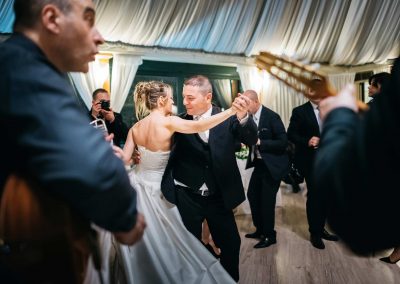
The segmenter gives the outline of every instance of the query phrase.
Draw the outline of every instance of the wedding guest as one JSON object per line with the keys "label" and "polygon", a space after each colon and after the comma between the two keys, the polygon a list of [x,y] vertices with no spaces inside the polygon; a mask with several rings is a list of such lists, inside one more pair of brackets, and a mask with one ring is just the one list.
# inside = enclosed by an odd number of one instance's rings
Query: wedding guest
{"label": "wedding guest", "polygon": [[288,141],[284,125],[279,115],[263,105],[259,102],[257,93],[253,90],[246,90],[243,95],[250,99],[249,111],[258,129],[258,139],[256,145],[253,145],[247,160],[246,168],[255,167],[251,177],[247,194],[250,206],[254,226],[256,227],[256,231],[245,235],[245,237],[259,239],[259,242],[253,248],[264,248],[276,243],[276,231],[274,230],[276,197],[280,185],[281,179],[287,175],[289,168],[289,162],[286,150]]}
{"label": "wedding guest", "polygon": [[382,91],[383,85],[385,85],[388,81],[390,77],[390,74],[386,72],[383,72],[372,75],[369,79],[368,95],[371,99],[368,103],[369,105],[373,104],[374,100]]}
{"label": "wedding guest", "polygon": [[[324,249],[325,245],[322,239],[333,241],[338,241],[337,237],[329,233],[324,229],[326,218],[326,202],[317,191],[323,190],[315,186],[312,174],[314,160],[320,144],[320,139],[322,124],[319,113],[319,99],[315,99],[293,109],[288,129],[288,138],[295,146],[295,163],[298,168],[305,179],[307,187],[307,200],[306,204],[307,218],[309,226],[310,238],[310,242],[315,248]],[[316,90],[310,88],[308,91],[311,96],[315,95]],[[314,79],[313,84],[321,84],[320,79]]]}
{"label": "wedding guest", "polygon": [[90,109],[88,114],[91,121],[100,118],[104,120],[106,124],[107,129],[109,133],[114,135],[113,141],[114,145],[121,147],[123,143],[124,143],[128,133],[128,129],[126,125],[123,121],[121,114],[114,112],[110,107],[110,96],[107,90],[100,88],[94,91],[92,95],[92,108]]}
{"label": "wedding guest", "polygon": [[[3,150],[0,175],[0,187],[3,194],[0,211],[23,208],[15,204],[8,204],[2,188],[16,187],[24,189],[33,185],[32,195],[45,196],[58,202],[48,205],[62,204],[79,216],[79,220],[86,223],[92,222],[114,233],[115,238],[123,243],[132,244],[141,238],[145,225],[143,217],[136,211],[136,194],[130,183],[122,161],[115,156],[110,146],[99,133],[89,125],[89,120],[81,112],[70,85],[66,79],[66,72],[88,72],[88,63],[98,51],[98,46],[105,41],[94,25],[95,19],[94,3],[89,0],[78,1],[74,0],[14,0],[15,19],[13,35],[6,41],[0,44],[0,84],[1,88],[0,125],[3,132],[0,145]],[[70,271],[61,264],[61,259],[76,260],[74,251],[64,251],[65,247],[57,247],[61,250],[46,250],[46,246],[51,244],[51,239],[31,240],[32,235],[25,234],[22,242],[2,236],[2,244],[0,265],[16,272],[23,281],[42,283],[71,283],[80,282],[85,273],[87,258],[80,260],[83,267],[78,267],[79,271]],[[40,236],[52,233],[35,230]],[[39,206],[35,212],[47,209]],[[12,221],[13,216],[4,215]],[[60,239],[69,236],[57,235]],[[38,258],[31,258],[36,255],[43,256]]]}
{"label": "wedding guest", "polygon": [[400,135],[400,114],[398,110],[400,103],[400,59],[398,58],[395,62],[389,82],[368,112],[364,114],[361,119],[358,115],[354,96],[355,90],[353,85],[345,88],[336,96],[327,98],[320,103],[321,116],[324,121],[324,129],[319,150],[315,162],[314,174],[316,186],[322,189],[324,197],[329,200],[328,215],[328,220],[331,226],[352,249],[359,253],[369,253],[377,250],[398,247],[400,243],[400,229],[398,225],[398,202],[400,198],[400,192],[394,178],[398,176],[400,169],[399,163],[400,151],[396,137]]}

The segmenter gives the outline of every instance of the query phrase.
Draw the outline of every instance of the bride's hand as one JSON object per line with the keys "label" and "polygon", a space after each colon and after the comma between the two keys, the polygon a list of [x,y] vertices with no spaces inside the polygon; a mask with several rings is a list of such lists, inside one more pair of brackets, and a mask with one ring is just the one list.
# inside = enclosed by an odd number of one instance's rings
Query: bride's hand
{"label": "bride's hand", "polygon": [[250,99],[245,96],[238,94],[238,97],[236,97],[232,104],[232,107],[235,107],[237,113],[238,119],[240,119],[244,118],[247,114],[248,108],[250,104]]}

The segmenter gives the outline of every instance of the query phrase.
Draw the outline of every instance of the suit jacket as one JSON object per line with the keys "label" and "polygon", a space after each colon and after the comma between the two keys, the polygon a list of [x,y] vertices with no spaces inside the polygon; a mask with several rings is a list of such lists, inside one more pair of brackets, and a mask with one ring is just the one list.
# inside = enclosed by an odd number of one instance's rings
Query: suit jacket
{"label": "suit jacket", "polygon": [[[289,159],[286,150],[288,141],[285,128],[279,115],[263,105],[262,108],[258,128],[258,136],[260,140],[260,145],[256,146],[264,162],[274,179],[279,180],[286,176],[289,170]],[[254,166],[251,160],[251,155],[249,155],[247,160],[246,167],[247,168]]]}
{"label": "suit jacket", "polygon": [[[252,145],[256,143],[257,139],[257,131],[255,123],[252,119],[248,119],[245,125],[241,126],[235,115],[211,129],[210,130],[208,143],[210,151],[212,164],[215,178],[220,190],[226,208],[232,209],[245,200],[245,196],[240,174],[237,165],[235,154],[236,144],[236,140],[239,140],[246,144]],[[166,199],[172,203],[176,203],[175,187],[173,173],[174,169],[175,159],[180,148],[180,143],[184,142],[183,136],[194,144],[194,140],[199,139],[197,134],[186,134],[176,133],[174,136],[174,142],[171,151],[170,158],[163,176],[161,185],[161,189]],[[212,115],[220,112],[219,108],[213,106]],[[184,114],[182,118],[192,120],[192,116]],[[193,151],[197,150],[193,146]]]}
{"label": "suit jacket", "polygon": [[300,170],[303,175],[309,176],[314,159],[316,151],[316,149],[308,146],[308,142],[313,136],[320,137],[320,133],[318,123],[311,103],[308,102],[293,109],[291,118],[287,133],[288,134],[288,138],[295,146],[295,163],[296,167]]}
{"label": "suit jacket", "polygon": [[50,194],[63,200],[85,218],[108,230],[115,231],[126,231],[132,228],[136,219],[136,194],[131,186],[122,161],[115,156],[109,144],[104,141],[104,137],[95,129],[89,125],[89,119],[82,111],[64,74],[58,71],[47,59],[42,51],[30,40],[21,34],[16,34],[0,45],[0,102],[0,127],[2,131],[2,139],[0,139],[0,148],[4,150],[0,161],[0,191],[4,186],[5,181],[10,174],[17,174],[33,181]]}
{"label": "suit jacket", "polygon": [[324,122],[324,129],[315,162],[314,175],[316,184],[326,196],[329,201],[328,220],[331,226],[353,250],[363,253],[369,253],[377,250],[395,247],[400,245],[400,233],[398,209],[399,209],[400,194],[398,178],[400,170],[400,150],[397,138],[400,134],[400,115],[398,109],[400,102],[400,59],[396,60],[392,73],[392,77],[386,89],[375,99],[369,111],[364,114],[362,118],[349,109],[343,108],[336,109],[329,113]]}

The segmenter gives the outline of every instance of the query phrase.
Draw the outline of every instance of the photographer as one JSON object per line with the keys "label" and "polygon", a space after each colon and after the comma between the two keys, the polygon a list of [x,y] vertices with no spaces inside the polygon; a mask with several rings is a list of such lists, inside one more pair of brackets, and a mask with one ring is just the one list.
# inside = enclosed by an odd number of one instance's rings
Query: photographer
{"label": "photographer", "polygon": [[99,88],[94,91],[92,97],[92,107],[89,112],[89,116],[91,121],[100,118],[104,120],[106,124],[109,134],[113,133],[114,135],[113,141],[115,145],[120,147],[125,140],[128,133],[128,129],[124,122],[123,123],[122,117],[119,113],[113,112],[110,106],[110,96],[107,90]]}

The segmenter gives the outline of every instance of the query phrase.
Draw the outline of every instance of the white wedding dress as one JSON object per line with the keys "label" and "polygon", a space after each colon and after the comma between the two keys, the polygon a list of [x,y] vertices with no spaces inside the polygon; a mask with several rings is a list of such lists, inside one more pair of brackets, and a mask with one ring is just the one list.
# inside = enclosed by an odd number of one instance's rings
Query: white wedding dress
{"label": "white wedding dress", "polygon": [[147,226],[142,240],[133,246],[119,246],[119,253],[122,260],[128,283],[180,283],[184,284],[195,283],[235,283],[228,273],[224,270],[219,261],[211,255],[198,239],[197,239],[184,227],[178,209],[163,197],[160,187],[161,181],[169,156],[169,152],[153,152],[143,147],[138,147],[141,157],[141,162],[130,174],[132,185],[136,189],[138,198],[138,211],[144,215]]}

